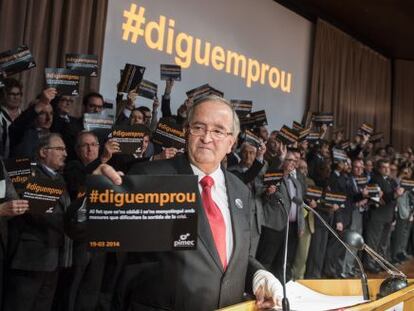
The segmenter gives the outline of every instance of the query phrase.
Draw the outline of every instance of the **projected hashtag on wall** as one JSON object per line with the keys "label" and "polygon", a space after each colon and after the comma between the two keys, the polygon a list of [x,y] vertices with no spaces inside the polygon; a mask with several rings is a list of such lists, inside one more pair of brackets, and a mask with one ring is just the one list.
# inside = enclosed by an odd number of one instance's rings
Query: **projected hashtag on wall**
{"label": "projected hashtag on wall", "polygon": [[[212,68],[218,71],[224,71],[229,74],[240,77],[245,80],[246,86],[250,88],[254,83],[259,83],[263,85],[268,85],[272,88],[279,89],[283,92],[287,93],[291,93],[293,86],[293,77],[291,73],[281,70],[276,67],[245,56],[237,52],[227,50],[220,46],[214,46],[209,42],[192,36],[192,35],[182,32],[175,35],[175,20],[160,15],[158,21],[147,21],[145,17],[146,9],[141,6],[139,7],[135,4],[131,4],[129,10],[124,10],[123,16],[125,21],[122,25],[122,39],[135,44],[139,44],[139,38],[143,36],[145,44],[148,48],[161,51],[171,55],[175,54],[174,60],[176,64],[185,69],[190,67],[194,59],[197,64]],[[166,26],[168,20],[167,35],[166,35]]]}

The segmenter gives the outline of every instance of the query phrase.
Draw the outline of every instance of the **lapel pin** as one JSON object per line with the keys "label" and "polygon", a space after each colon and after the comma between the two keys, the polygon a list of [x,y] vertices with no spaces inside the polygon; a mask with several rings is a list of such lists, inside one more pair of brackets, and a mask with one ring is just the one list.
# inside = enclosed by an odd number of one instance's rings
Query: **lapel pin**
{"label": "lapel pin", "polygon": [[244,208],[243,207],[243,203],[241,199],[237,198],[235,201],[235,205],[240,209]]}

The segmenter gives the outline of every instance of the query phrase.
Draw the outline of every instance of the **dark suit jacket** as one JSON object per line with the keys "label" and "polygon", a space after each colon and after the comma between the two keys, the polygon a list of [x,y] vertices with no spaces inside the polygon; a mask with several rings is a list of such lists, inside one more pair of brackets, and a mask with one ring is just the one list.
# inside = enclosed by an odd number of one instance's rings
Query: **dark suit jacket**
{"label": "dark suit jacket", "polygon": [[353,196],[357,194],[353,190],[351,185],[352,181],[350,178],[342,174],[338,175],[334,172],[332,172],[328,182],[328,186],[331,191],[341,193],[347,195],[347,200],[344,207],[337,210],[334,214],[334,223],[342,222],[345,228],[351,225],[352,220],[353,204]]}
{"label": "dark suit jacket", "polygon": [[276,193],[270,195],[264,194],[263,197],[263,226],[278,231],[282,231],[285,227],[287,222],[287,218],[290,210],[290,202],[288,190],[286,183],[283,180],[280,184]]}
{"label": "dark suit jacket", "polygon": [[309,173],[308,174],[311,179],[315,182],[316,186],[324,188],[327,186],[328,176],[326,176],[325,169],[326,164],[325,163],[326,160],[321,156],[319,154],[315,154],[311,152],[309,152],[307,160]]}
{"label": "dark suit jacket", "polygon": [[[134,300],[134,305],[137,310],[153,310],[208,311],[241,302],[245,288],[246,280],[247,291],[251,291],[253,273],[263,268],[249,253],[250,230],[249,219],[250,209],[253,203],[250,192],[246,186],[236,177],[224,170],[230,210],[234,242],[232,255],[226,271],[223,271],[214,243],[208,221],[202,207],[198,211],[198,232],[197,249],[190,251],[178,251],[148,254],[149,267],[140,277]],[[129,174],[163,175],[168,174],[194,174],[185,155],[175,157],[177,158],[140,164],[133,166]],[[241,208],[235,204],[235,200],[239,200],[243,203]]]}
{"label": "dark suit jacket", "polygon": [[[9,223],[10,234],[9,235],[10,246],[13,248],[10,252],[11,262],[11,268],[16,269],[30,271],[53,271],[64,262],[61,260],[71,260],[71,258],[63,258],[60,248],[63,248],[66,241],[63,232],[63,215],[65,208],[70,202],[69,195],[66,192],[59,200],[52,214],[38,215],[27,213],[21,216],[14,217]],[[41,166],[37,166],[34,170],[35,174],[40,176],[62,181],[63,179],[59,174],[53,176]]]}
{"label": "dark suit jacket", "polygon": [[373,218],[377,219],[382,222],[392,222],[394,217],[394,209],[397,203],[397,201],[394,195],[394,190],[397,186],[396,182],[389,178],[385,179],[384,177],[379,174],[374,174],[370,182],[378,185],[383,193],[383,198],[382,196],[383,203],[377,208],[373,208],[370,210],[370,214]]}
{"label": "dark suit jacket", "polygon": [[[3,203],[12,200],[18,199],[18,196],[14,187],[9,177],[8,176],[2,161],[0,161],[0,203]],[[4,260],[6,254],[8,234],[7,223],[10,218],[8,217],[4,217],[0,216],[0,262]]]}
{"label": "dark suit jacket", "polygon": [[[264,226],[279,231],[283,230],[285,227],[287,222],[287,218],[289,214],[293,197],[290,196],[288,185],[287,177],[284,177],[276,193],[270,196],[265,195],[265,201],[263,206],[264,222]],[[297,179],[292,179],[296,188],[298,198],[303,199],[306,192],[306,184],[305,177],[297,171]],[[304,229],[304,213],[302,208],[298,206],[297,218],[298,230],[300,231]]]}

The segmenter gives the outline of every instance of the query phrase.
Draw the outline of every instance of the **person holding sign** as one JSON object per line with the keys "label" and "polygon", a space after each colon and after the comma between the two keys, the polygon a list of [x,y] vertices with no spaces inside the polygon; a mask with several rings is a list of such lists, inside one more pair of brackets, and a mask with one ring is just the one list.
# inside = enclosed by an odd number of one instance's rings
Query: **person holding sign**
{"label": "person holding sign", "polygon": [[[31,188],[33,197],[29,199],[30,213],[26,213],[22,216],[13,218],[9,223],[10,232],[9,241],[15,252],[11,253],[9,272],[5,289],[5,302],[2,310],[9,311],[20,311],[35,310],[44,311],[51,310],[60,271],[71,266],[72,260],[72,242],[63,234],[63,214],[71,202],[64,188],[63,177],[57,172],[64,166],[66,155],[66,147],[59,134],[50,134],[41,138],[37,150],[38,164],[34,170],[34,176],[31,182]],[[54,198],[53,206],[49,207]],[[28,183],[26,189],[30,188]]]}
{"label": "person holding sign", "polygon": [[12,183],[9,177],[2,161],[0,161],[0,306],[2,305],[3,291],[4,293],[3,285],[5,265],[6,261],[8,227],[7,229],[8,220],[12,217],[23,215],[28,209],[28,200],[19,200],[18,196]]}
{"label": "person holding sign", "polygon": [[42,91],[40,98],[37,102],[25,110],[10,126],[10,140],[11,156],[18,157],[25,157],[32,158],[35,153],[41,137],[49,133],[53,122],[53,109],[50,103],[56,95],[56,90],[53,88],[49,88]]}
{"label": "person holding sign", "polygon": [[9,158],[10,147],[9,126],[21,113],[22,98],[23,92],[23,87],[20,81],[16,80],[12,78],[8,78],[3,81],[5,87],[0,91],[0,155],[4,158]]}
{"label": "person holding sign", "polygon": [[[245,291],[252,292],[256,295],[257,307],[262,308],[270,308],[278,304],[281,286],[278,280],[270,273],[264,270],[262,265],[250,255],[250,234],[249,217],[253,202],[250,192],[246,186],[235,176],[221,168],[220,163],[232,147],[239,132],[239,122],[231,104],[218,96],[208,96],[190,108],[186,125],[187,145],[187,154],[167,160],[134,165],[128,174],[160,175],[165,174],[194,174],[198,176],[200,194],[203,203],[198,212],[198,249],[191,251],[176,251],[151,254],[151,267],[139,279],[130,310],[156,310],[160,309],[187,310],[211,310],[241,302]],[[122,177],[109,165],[101,165],[94,173],[106,175],[116,184],[122,184]]]}

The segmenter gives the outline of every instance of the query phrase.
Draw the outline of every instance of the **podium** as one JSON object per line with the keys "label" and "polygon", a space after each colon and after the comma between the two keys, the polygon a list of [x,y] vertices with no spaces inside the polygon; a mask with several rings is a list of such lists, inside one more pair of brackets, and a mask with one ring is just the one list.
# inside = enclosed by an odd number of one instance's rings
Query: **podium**
{"label": "podium", "polygon": [[[381,284],[384,279],[369,279],[368,284],[371,301],[354,306],[340,309],[342,310],[355,311],[370,311],[374,310],[378,311],[387,310],[402,303],[404,308],[399,310],[410,311],[414,310],[414,279],[408,279],[409,286],[399,291],[380,299],[376,299]],[[316,280],[298,280],[297,282],[313,290],[322,294],[336,296],[353,296],[362,295],[361,282],[359,279],[320,279]],[[239,304],[220,309],[220,311],[257,311],[254,301],[248,301]]]}

